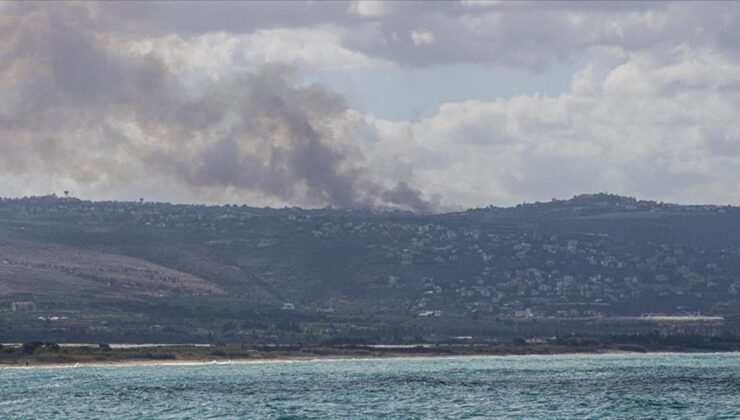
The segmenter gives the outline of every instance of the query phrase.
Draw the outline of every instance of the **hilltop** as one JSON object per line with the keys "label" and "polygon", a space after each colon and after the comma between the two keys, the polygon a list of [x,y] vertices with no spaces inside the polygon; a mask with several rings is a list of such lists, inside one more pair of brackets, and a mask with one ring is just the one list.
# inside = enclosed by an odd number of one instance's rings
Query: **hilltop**
{"label": "hilltop", "polygon": [[[517,322],[622,319],[648,314],[683,315],[701,313],[733,320],[740,310],[740,207],[670,204],[606,194],[591,194],[506,208],[491,207],[444,214],[417,214],[399,211],[282,208],[276,209],[231,205],[215,206],[128,202],[95,202],[52,196],[0,200],[0,312],[0,338],[22,340],[45,334],[68,340],[204,340],[307,340],[337,337],[401,337],[457,335],[462,324],[481,334],[521,327]],[[31,312],[12,312],[12,302],[30,302]]]}

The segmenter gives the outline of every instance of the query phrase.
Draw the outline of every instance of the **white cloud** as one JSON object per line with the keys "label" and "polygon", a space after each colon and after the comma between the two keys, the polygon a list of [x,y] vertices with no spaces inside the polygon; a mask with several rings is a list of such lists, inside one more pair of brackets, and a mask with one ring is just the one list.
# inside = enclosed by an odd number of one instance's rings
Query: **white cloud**
{"label": "white cloud", "polygon": [[[254,204],[324,204],[226,187],[218,190],[177,183],[166,170],[146,173],[151,161],[137,161],[137,155],[155,156],[163,137],[186,166],[203,158],[228,161],[228,148],[218,149],[222,154],[197,153],[206,141],[218,144],[234,119],[265,111],[263,97],[254,92],[247,106],[224,98],[241,95],[240,86],[270,81],[247,78],[239,84],[224,79],[269,63],[286,63],[301,73],[403,65],[416,66],[471,62],[544,72],[554,63],[571,63],[579,69],[560,95],[527,94],[487,101],[471,99],[443,105],[435,116],[419,121],[387,121],[344,108],[344,99],[320,89],[284,86],[274,110],[298,97],[303,103],[299,110],[324,131],[369,186],[390,188],[401,179],[431,195],[439,194],[449,206],[508,204],[593,191],[606,191],[680,202],[740,202],[740,81],[740,34],[735,25],[740,9],[735,3],[548,3],[498,2],[482,4],[357,2],[350,5],[322,2],[256,6],[227,3],[214,4],[213,14],[203,17],[195,2],[150,19],[136,6],[58,4],[34,6],[42,9],[22,24],[11,15],[23,5],[0,3],[1,24],[11,28],[9,42],[0,45],[0,139],[3,145],[0,186],[11,192],[29,193],[47,185],[55,189],[70,185],[92,197],[130,196],[138,191],[155,198],[195,201],[248,201]],[[270,125],[248,126],[242,131],[260,129],[257,143],[247,135],[238,147],[272,147],[281,134]],[[133,7],[123,14],[97,12],[107,7]],[[212,86],[214,96],[198,97],[198,85]],[[332,112],[315,116],[316,104],[323,102]],[[201,108],[190,109],[190,95],[201,100]],[[141,175],[136,184],[130,182],[129,173]],[[375,89],[389,89],[377,78]],[[59,25],[50,24],[59,12]]]}
{"label": "white cloud", "polygon": [[515,204],[522,201],[543,200],[586,192],[606,191],[671,201],[692,202],[740,203],[740,124],[736,117],[740,103],[740,62],[718,54],[710,49],[689,50],[683,46],[658,58],[648,51],[633,54],[624,62],[605,69],[589,65],[574,75],[571,91],[558,96],[526,95],[493,101],[468,101],[443,105],[436,116],[414,123],[367,120],[377,129],[379,142],[374,146],[385,152],[381,156],[366,154],[379,159],[395,158],[414,167],[420,188],[428,193],[438,193],[451,205]]}
{"label": "white cloud", "polygon": [[[575,59],[591,48],[616,47],[632,52],[659,46],[668,48],[684,43],[700,46],[708,46],[739,54],[740,27],[735,24],[740,16],[740,5],[730,2],[567,2],[466,1],[422,2],[358,1],[350,3],[309,1],[305,2],[189,2],[173,7],[157,2],[105,2],[88,5],[103,24],[126,33],[167,34],[190,36],[221,32],[237,35],[245,35],[278,29],[311,30],[322,27],[339,28],[341,47],[369,56],[381,57],[412,66],[427,66],[431,64],[474,63],[524,67],[541,70],[562,61]],[[404,36],[414,29],[418,36]],[[426,32],[433,34],[433,44]]]}
{"label": "white cloud", "polygon": [[502,5],[503,2],[500,0],[461,0],[460,2],[464,7],[475,8],[486,8],[498,6]]}
{"label": "white cloud", "polygon": [[[353,24],[352,36],[345,40],[346,45],[369,54],[388,58],[406,65],[422,66],[465,62],[530,68],[540,72],[566,60],[576,60],[594,48],[615,47],[631,53],[653,48],[670,48],[683,44],[709,47],[738,54],[739,27],[730,23],[740,18],[740,5],[729,3],[654,2],[650,3],[557,2],[513,2],[460,4],[455,2],[423,3],[403,3],[404,10],[376,19],[377,25]],[[415,28],[407,42],[396,42],[394,35],[407,32],[411,28]],[[416,48],[425,44],[428,48]]]}
{"label": "white cloud", "polygon": [[393,12],[393,2],[389,1],[375,0],[357,0],[359,1],[354,1],[349,5],[348,10],[350,13],[362,16],[371,17],[380,17],[388,15]]}
{"label": "white cloud", "polygon": [[202,74],[212,78],[216,78],[239,71],[248,70],[267,63],[281,63],[297,67],[304,70],[317,71],[340,69],[377,68],[392,65],[389,61],[371,57],[341,46],[342,29],[330,26],[323,26],[309,29],[295,28],[260,30],[250,34],[241,35],[222,32],[209,33],[189,38],[174,35],[136,40],[130,43],[129,48],[140,54],[152,52],[163,58],[172,68],[183,74]]}
{"label": "white cloud", "polygon": [[415,46],[416,45],[428,45],[434,43],[434,32],[427,30],[421,30],[417,31],[411,31],[411,38]]}

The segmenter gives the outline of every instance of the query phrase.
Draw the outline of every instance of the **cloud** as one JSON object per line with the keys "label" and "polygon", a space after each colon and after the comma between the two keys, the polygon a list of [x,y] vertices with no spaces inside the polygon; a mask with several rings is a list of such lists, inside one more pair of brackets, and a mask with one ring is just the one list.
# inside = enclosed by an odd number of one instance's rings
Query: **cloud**
{"label": "cloud", "polygon": [[394,3],[389,1],[373,0],[360,0],[351,2],[348,8],[349,13],[350,13],[362,16],[373,17],[380,17],[392,14]]}
{"label": "cloud", "polygon": [[590,64],[574,75],[570,90],[558,96],[533,94],[492,101],[467,101],[442,105],[436,116],[414,123],[371,120],[379,132],[382,148],[395,155],[412,156],[420,190],[437,192],[451,202],[473,205],[506,204],[570,196],[588,191],[606,191],[672,201],[699,203],[708,202],[740,204],[740,185],[736,181],[740,164],[740,124],[735,116],[740,107],[740,61],[707,48],[681,46],[658,55],[646,50],[600,65]]}
{"label": "cloud", "polygon": [[347,70],[361,68],[366,69],[390,67],[391,63],[385,60],[369,57],[341,46],[341,30],[334,27],[318,27],[310,29],[296,28],[282,28],[257,31],[251,34],[231,34],[223,32],[208,33],[186,38],[173,34],[160,37],[130,40],[128,48],[139,54],[154,54],[183,76],[194,75],[204,75],[212,79],[219,78],[234,72],[253,70],[263,64],[282,63],[306,71]]}
{"label": "cloud", "polygon": [[[299,36],[321,28],[333,28],[332,47],[406,66],[423,66],[458,63],[483,63],[491,65],[522,67],[540,72],[562,61],[578,60],[592,48],[613,47],[632,52],[671,45],[688,44],[737,53],[740,37],[740,29],[735,23],[740,17],[740,7],[730,2],[596,2],[578,1],[512,2],[492,1],[430,2],[355,1],[351,3],[335,2],[222,2],[152,2],[108,2],[89,4],[100,24],[118,31],[156,37],[174,34],[184,39],[206,34],[227,33],[236,37],[285,29]],[[411,30],[417,32],[417,36],[408,36]],[[433,34],[431,39],[425,32]]]}
{"label": "cloud", "polygon": [[536,71],[542,71],[564,61],[578,61],[595,49],[610,47],[629,52],[686,44],[711,48],[734,54],[739,52],[740,28],[734,24],[740,17],[740,7],[733,3],[653,2],[478,2],[387,2],[361,1],[349,3],[335,2],[234,2],[224,1],[176,3],[153,1],[149,2],[106,2],[85,4],[94,15],[98,26],[131,37],[157,38],[174,36],[186,41],[203,36],[214,37],[216,33],[233,40],[242,39],[242,44],[251,55],[317,65],[316,61],[336,63],[345,59],[353,66],[382,62],[415,67],[461,63],[470,63],[525,68]]}
{"label": "cloud", "polygon": [[434,34],[432,31],[424,30],[418,31],[411,31],[411,37],[414,45],[428,45],[434,43]]}
{"label": "cloud", "polygon": [[[459,206],[514,203],[600,190],[674,201],[740,203],[739,167],[740,53],[740,8],[735,3],[637,2],[290,2],[186,2],[26,3],[0,3],[0,188],[14,194],[70,189],[94,198],[147,197],[174,201],[247,202],[255,204],[353,207],[383,204],[422,211]],[[396,69],[453,68],[456,63],[474,63],[483,69],[498,66],[525,73],[546,71],[557,63],[577,70],[559,95],[523,94],[491,100],[463,100],[443,104],[435,116],[417,121],[387,121],[350,108],[342,97],[321,86],[307,85],[305,75],[390,66]],[[388,89],[376,78],[377,90]]]}
{"label": "cloud", "polygon": [[173,69],[177,60],[165,60],[159,48],[132,47],[132,41],[118,34],[101,31],[91,9],[38,4],[13,10],[0,22],[0,31],[7,41],[0,46],[0,95],[4,100],[0,113],[0,172],[23,178],[32,175],[67,179],[99,194],[105,190],[116,190],[152,177],[194,193],[233,199],[243,193],[284,202],[314,206],[329,205],[345,208],[386,205],[427,212],[431,207],[405,180],[374,180],[367,174],[353,124],[343,98],[319,86],[297,86],[294,69],[283,64],[261,64],[249,72],[238,68],[217,77],[191,81]]}

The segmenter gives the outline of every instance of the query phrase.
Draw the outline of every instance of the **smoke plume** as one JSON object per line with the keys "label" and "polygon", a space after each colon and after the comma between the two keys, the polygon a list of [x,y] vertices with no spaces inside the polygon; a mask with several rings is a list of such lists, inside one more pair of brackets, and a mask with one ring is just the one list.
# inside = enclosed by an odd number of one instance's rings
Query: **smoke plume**
{"label": "smoke plume", "polygon": [[365,159],[356,143],[361,135],[347,114],[348,107],[343,98],[319,86],[303,86],[297,83],[292,69],[276,63],[214,79],[185,78],[153,52],[143,53],[131,49],[132,28],[100,20],[94,3],[12,3],[0,9],[0,175],[61,178],[96,189],[122,188],[137,180],[152,178],[210,197],[239,196],[274,198],[289,204],[351,208],[384,205],[425,212],[432,211],[434,206],[409,184],[410,179],[383,181],[369,175]]}

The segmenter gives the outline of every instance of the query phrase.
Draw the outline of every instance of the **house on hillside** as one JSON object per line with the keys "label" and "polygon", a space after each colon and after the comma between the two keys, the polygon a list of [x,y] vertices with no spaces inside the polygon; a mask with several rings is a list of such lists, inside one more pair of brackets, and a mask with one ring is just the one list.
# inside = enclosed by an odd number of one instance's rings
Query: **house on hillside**
{"label": "house on hillside", "polygon": [[32,312],[36,310],[36,307],[35,303],[27,301],[19,301],[15,302],[11,302],[11,311],[14,312]]}
{"label": "house on hillside", "polygon": [[527,308],[523,310],[515,310],[514,313],[514,317],[517,318],[532,318],[535,316],[534,315],[530,308]]}

